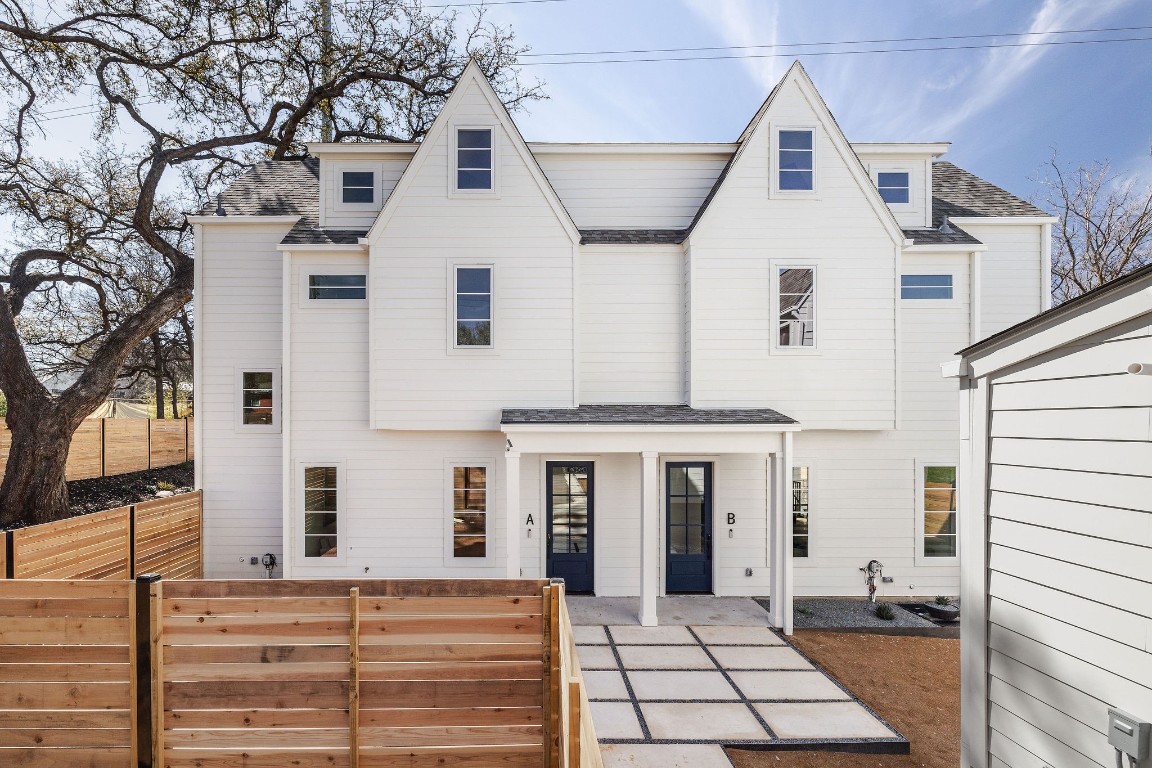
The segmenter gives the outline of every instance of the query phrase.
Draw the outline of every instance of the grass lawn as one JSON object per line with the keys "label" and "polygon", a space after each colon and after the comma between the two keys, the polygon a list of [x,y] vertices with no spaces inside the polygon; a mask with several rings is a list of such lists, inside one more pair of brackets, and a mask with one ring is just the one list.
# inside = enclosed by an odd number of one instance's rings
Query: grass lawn
{"label": "grass lawn", "polygon": [[903,734],[912,743],[909,755],[875,755],[827,752],[787,752],[727,750],[735,768],[955,768],[959,763],[960,717],[959,708],[959,640],[930,637],[873,635],[828,632],[815,630],[798,630],[793,639],[794,643]]}

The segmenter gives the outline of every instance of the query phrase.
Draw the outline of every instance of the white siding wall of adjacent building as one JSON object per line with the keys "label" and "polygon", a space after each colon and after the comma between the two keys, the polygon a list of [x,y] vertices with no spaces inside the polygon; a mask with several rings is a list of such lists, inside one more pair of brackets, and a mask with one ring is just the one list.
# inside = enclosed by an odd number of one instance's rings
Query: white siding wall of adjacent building
{"label": "white siding wall of adjacent building", "polygon": [[982,260],[980,338],[986,338],[1029,318],[1048,307],[1042,303],[1042,293],[1048,290],[1047,277],[1042,277],[1042,267],[1039,259],[1044,229],[1040,224],[1007,225],[1003,224],[979,224],[967,219],[961,227],[990,248]]}
{"label": "white siding wall of adjacent building", "polygon": [[[800,421],[806,429],[891,429],[895,422],[896,245],[850,168],[857,159],[840,155],[831,136],[818,126],[817,112],[797,84],[785,84],[691,236],[692,272],[692,404],[697,407],[771,406]],[[775,348],[776,326],[771,300],[773,270],[781,266],[815,266],[817,270],[817,350],[784,350]],[[770,194],[772,126],[816,126],[817,194],[813,197],[789,197]]]}
{"label": "white siding wall of adjacent building", "polygon": [[[988,599],[987,628],[965,625],[965,642],[981,644],[987,631],[987,715],[991,730],[986,765],[1025,768],[1046,765],[1073,768],[1109,768],[1116,763],[1107,739],[1109,705],[1152,719],[1152,377],[1127,375],[1127,364],[1152,360],[1152,315],[1147,315],[992,375],[990,383],[986,584]],[[975,709],[965,710],[965,734],[980,734]],[[985,754],[970,754],[970,765],[984,767]],[[977,692],[978,679],[966,680],[966,687]],[[973,456],[982,455],[976,442]]]}
{"label": "white siding wall of adjacent building", "polygon": [[[374,153],[357,152],[353,153],[318,153],[321,160],[320,205],[320,226],[330,228],[367,229],[371,227],[384,203],[392,192],[415,151],[413,147],[402,152]],[[343,171],[369,171],[376,175],[375,201],[372,205],[348,205],[341,202]]]}
{"label": "white siding wall of adjacent building", "polygon": [[[575,363],[574,358],[575,244],[516,148],[519,137],[504,130],[477,82],[466,82],[454,98],[447,131],[432,132],[413,161],[413,172],[406,180],[405,194],[371,243],[373,406],[377,428],[496,430],[501,407],[564,407],[574,405]],[[452,264],[494,266],[493,349],[454,349]],[[497,194],[451,195],[450,135],[455,126],[492,126],[495,134]]]}
{"label": "white siding wall of adjacent building", "polygon": [[540,165],[578,227],[582,229],[683,229],[689,225],[735,148],[731,145],[711,145],[662,151],[652,148],[637,147],[629,153],[626,146],[604,147],[599,154],[596,146],[531,144]]}
{"label": "white siding wall of adjacent building", "polygon": [[196,345],[203,362],[197,388],[196,417],[201,438],[197,443],[197,470],[204,497],[204,546],[207,578],[257,578],[265,575],[262,567],[249,565],[249,558],[269,552],[282,556],[281,493],[281,433],[246,429],[239,425],[238,374],[245,370],[279,369],[281,365],[281,292],[282,254],[275,249],[292,224],[227,223],[202,225],[198,263]]}
{"label": "white siding wall of adjacent building", "polygon": [[579,307],[580,403],[684,403],[683,252],[681,246],[587,246],[581,249]]}

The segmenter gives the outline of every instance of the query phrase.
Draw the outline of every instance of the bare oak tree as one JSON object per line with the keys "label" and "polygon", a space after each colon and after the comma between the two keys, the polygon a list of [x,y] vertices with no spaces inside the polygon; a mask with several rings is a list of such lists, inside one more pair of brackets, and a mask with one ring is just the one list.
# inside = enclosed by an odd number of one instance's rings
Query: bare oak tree
{"label": "bare oak tree", "polygon": [[1052,249],[1052,287],[1054,303],[1063,303],[1141,266],[1152,263],[1152,187],[1143,187],[1133,179],[1117,176],[1107,162],[1098,162],[1068,170],[1054,156],[1047,165],[1048,178],[1043,182],[1047,191],[1040,202],[1061,219],[1053,228]]}
{"label": "bare oak tree", "polygon": [[[185,212],[196,210],[221,186],[258,159],[294,159],[305,155],[304,142],[319,138],[322,117],[327,116],[336,140],[417,140],[424,135],[469,59],[476,60],[510,108],[541,96],[539,86],[522,84],[515,64],[520,53],[511,31],[488,24],[481,13],[465,22],[448,11],[422,9],[419,0],[357,0],[336,5],[331,35],[323,31],[321,0],[74,0],[58,3],[0,0],[0,107],[8,110],[0,130],[0,212],[15,222],[16,247],[0,257],[0,390],[7,396],[12,445],[0,493],[0,526],[57,519],[68,514],[65,466],[71,434],[107,396],[133,350],[178,314],[193,295],[193,254]],[[52,113],[85,101],[91,101],[92,146],[76,160],[53,160]],[[77,380],[55,397],[37,379],[48,349],[58,357],[84,360]],[[150,284],[137,291],[141,260],[150,264]]]}

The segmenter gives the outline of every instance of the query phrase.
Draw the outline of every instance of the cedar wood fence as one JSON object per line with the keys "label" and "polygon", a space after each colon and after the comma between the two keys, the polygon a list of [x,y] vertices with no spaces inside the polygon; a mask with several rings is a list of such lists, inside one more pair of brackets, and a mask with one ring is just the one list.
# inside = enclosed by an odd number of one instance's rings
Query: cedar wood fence
{"label": "cedar wood fence", "polygon": [[[70,446],[66,469],[66,480],[80,480],[127,473],[179,464],[189,460],[194,454],[194,419],[96,419],[84,420],[73,436]],[[0,477],[6,464],[11,439],[8,428],[0,422]]]}
{"label": "cedar wood fence", "polygon": [[0,759],[0,764],[24,766],[274,768],[373,768],[500,765],[504,768],[602,768],[561,584],[542,580],[359,580],[164,581],[148,574],[133,581],[0,581]]}
{"label": "cedar wood fence", "polygon": [[202,496],[200,491],[187,493],[29,527],[2,532],[4,546],[0,548],[0,579],[130,579],[142,573],[159,574],[168,579],[192,579],[202,577]]}

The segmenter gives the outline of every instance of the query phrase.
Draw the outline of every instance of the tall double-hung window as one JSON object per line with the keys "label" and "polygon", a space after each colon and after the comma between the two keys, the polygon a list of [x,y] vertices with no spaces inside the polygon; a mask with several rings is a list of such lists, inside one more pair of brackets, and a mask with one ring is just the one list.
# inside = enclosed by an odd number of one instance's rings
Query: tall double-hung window
{"label": "tall double-hung window", "polygon": [[777,132],[777,187],[779,191],[788,192],[815,191],[815,132],[811,129],[782,129]]}
{"label": "tall double-hung window", "polygon": [[778,320],[778,329],[777,346],[781,348],[813,348],[816,343],[816,271],[814,267],[778,267],[776,277],[776,289]]}
{"label": "tall double-hung window", "polygon": [[923,526],[923,558],[954,558],[958,555],[957,500],[957,469],[955,465],[924,464],[920,466],[919,496]]}
{"label": "tall double-hung window", "polygon": [[457,191],[490,191],[494,189],[493,178],[493,131],[489,128],[461,128],[456,130],[456,145],[455,156],[456,174],[455,187]]}
{"label": "tall double-hung window", "polygon": [[491,347],[493,343],[492,331],[493,309],[493,270],[491,266],[456,266],[454,270],[455,329],[455,347],[462,348]]}

